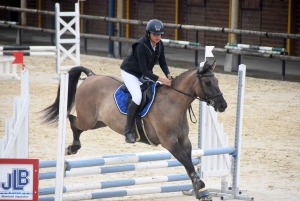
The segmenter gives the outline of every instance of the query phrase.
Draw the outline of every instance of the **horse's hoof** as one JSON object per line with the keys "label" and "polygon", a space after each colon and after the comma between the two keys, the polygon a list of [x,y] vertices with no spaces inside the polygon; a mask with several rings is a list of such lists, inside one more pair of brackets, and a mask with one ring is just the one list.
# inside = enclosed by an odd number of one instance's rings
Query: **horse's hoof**
{"label": "horse's hoof", "polygon": [[210,194],[207,188],[203,188],[199,190],[198,193],[197,197],[199,198],[199,201],[212,201],[212,197],[211,199]]}
{"label": "horse's hoof", "polygon": [[67,156],[68,155],[73,155],[77,153],[77,151],[72,152],[71,147],[71,145],[67,147],[65,151],[65,155]]}
{"label": "horse's hoof", "polygon": [[212,201],[212,198],[210,196],[207,196],[200,198],[199,201]]}

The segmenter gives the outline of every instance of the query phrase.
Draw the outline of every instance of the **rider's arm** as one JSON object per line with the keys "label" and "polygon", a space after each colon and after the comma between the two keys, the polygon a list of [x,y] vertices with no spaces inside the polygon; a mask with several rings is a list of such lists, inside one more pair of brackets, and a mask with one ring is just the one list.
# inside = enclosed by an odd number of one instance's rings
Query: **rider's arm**
{"label": "rider's arm", "polygon": [[152,80],[155,81],[157,81],[159,77],[148,70],[147,65],[148,67],[146,53],[147,53],[145,49],[142,44],[138,44],[135,49],[134,54],[135,58],[137,58],[141,72],[146,76]]}
{"label": "rider's arm", "polygon": [[161,43],[160,41],[161,49],[162,47],[161,52],[159,59],[159,64],[162,70],[166,76],[167,78],[169,74],[170,76],[170,72],[166,62],[164,48],[164,46],[162,42]]}

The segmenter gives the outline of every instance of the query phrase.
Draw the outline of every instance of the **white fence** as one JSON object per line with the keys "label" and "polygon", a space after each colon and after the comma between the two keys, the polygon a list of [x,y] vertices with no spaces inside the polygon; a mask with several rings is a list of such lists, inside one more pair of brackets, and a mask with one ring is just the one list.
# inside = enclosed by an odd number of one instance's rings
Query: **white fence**
{"label": "white fence", "polygon": [[29,127],[28,124],[30,95],[29,90],[29,71],[25,69],[25,70],[21,72],[21,97],[14,97],[14,107],[13,118],[6,118],[6,123],[5,134],[4,139],[0,139],[0,158],[28,158],[28,131]]}
{"label": "white fence", "polygon": [[[249,195],[240,194],[239,184],[240,172],[240,161],[241,149],[242,129],[243,106],[246,69],[245,65],[241,64],[239,67],[238,76],[238,89],[237,100],[235,134],[234,146],[237,151],[231,156],[225,154],[203,157],[201,159],[201,165],[198,171],[202,179],[203,178],[213,176],[220,177],[222,178],[221,183],[221,189],[210,189],[210,194],[213,196],[222,196],[223,199],[230,199],[253,200]],[[228,147],[228,135],[223,132],[223,125],[217,121],[217,114],[212,107],[206,105],[205,103],[201,102],[199,108],[199,126],[198,147],[201,149],[207,149]],[[232,181],[231,188],[229,188],[228,181],[228,176],[232,175]]]}
{"label": "white fence", "polygon": [[[223,124],[219,123],[217,118],[217,114],[212,107],[208,106],[205,104],[202,108],[201,115],[201,119],[204,125],[202,138],[202,142],[201,149],[205,149],[220,148],[229,147],[228,142],[228,136],[223,130]],[[230,173],[231,165],[231,160],[229,154],[224,154],[220,155],[215,155],[206,157],[202,157],[201,176],[203,178],[213,176],[226,176]]]}
{"label": "white fence", "polygon": [[15,57],[0,57],[0,79],[15,79],[20,80],[20,78],[17,73],[17,64],[12,64],[12,63],[15,59]]}

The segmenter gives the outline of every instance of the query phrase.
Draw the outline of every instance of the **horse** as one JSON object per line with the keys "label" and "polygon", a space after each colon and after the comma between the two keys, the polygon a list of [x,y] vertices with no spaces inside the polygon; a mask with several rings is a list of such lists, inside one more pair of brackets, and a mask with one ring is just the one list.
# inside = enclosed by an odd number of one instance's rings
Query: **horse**
{"label": "horse", "polygon": [[[214,75],[213,70],[216,65],[216,61],[211,64],[206,61],[203,67],[189,69],[173,79],[170,87],[165,85],[156,88],[156,95],[147,115],[143,117],[143,122],[146,135],[154,144],[159,144],[170,152],[184,167],[192,182],[196,198],[204,200],[209,197],[209,192],[207,193],[205,189],[205,185],[196,172],[191,157],[192,146],[188,136],[189,132],[189,128],[187,116],[187,111],[193,101],[197,99],[204,101],[209,105],[213,107],[215,111],[224,112],[227,107],[227,104],[219,88],[217,79]],[[67,114],[73,134],[73,143],[66,148],[67,155],[76,154],[81,147],[80,138],[81,133],[88,130],[102,128],[107,126],[117,133],[124,135],[124,129],[126,121],[126,115],[120,113],[114,100],[114,92],[124,83],[120,79],[114,76],[102,75],[97,75],[87,68],[81,66],[77,66],[69,70]],[[53,104],[45,108],[43,111],[44,122],[57,124],[59,113],[59,105],[60,83],[58,89],[57,96]],[[81,84],[77,87],[82,72],[88,76],[83,80]],[[70,114],[75,102],[76,116]]]}

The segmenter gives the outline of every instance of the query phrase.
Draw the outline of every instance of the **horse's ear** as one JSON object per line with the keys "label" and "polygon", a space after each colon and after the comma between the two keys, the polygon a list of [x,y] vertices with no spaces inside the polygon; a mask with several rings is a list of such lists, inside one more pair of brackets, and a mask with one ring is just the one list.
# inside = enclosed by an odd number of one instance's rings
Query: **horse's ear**
{"label": "horse's ear", "polygon": [[211,64],[210,69],[212,71],[215,69],[216,65],[216,60]]}
{"label": "horse's ear", "polygon": [[206,60],[203,66],[203,69],[206,69],[209,65],[207,61]]}
{"label": "horse's ear", "polygon": [[206,60],[205,62],[201,62],[199,66],[198,71],[200,74],[202,72],[208,67],[207,62]]}

